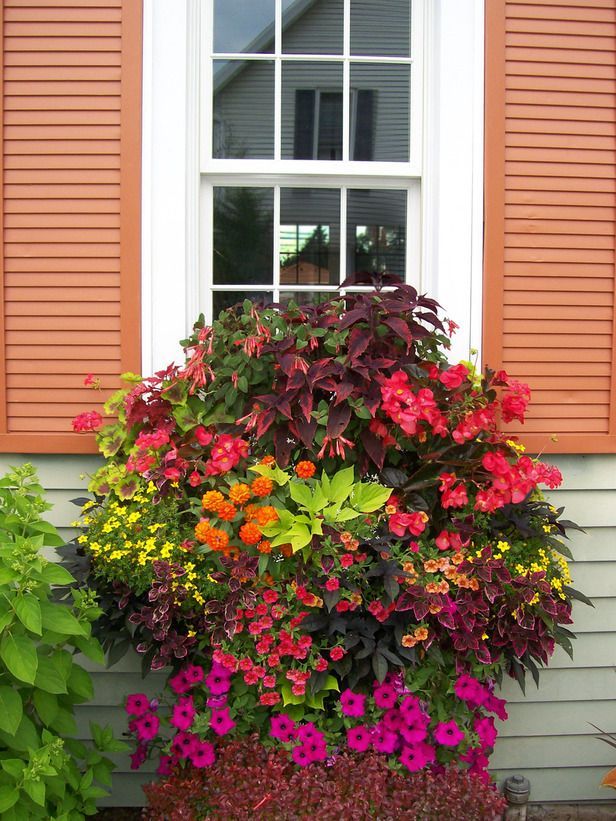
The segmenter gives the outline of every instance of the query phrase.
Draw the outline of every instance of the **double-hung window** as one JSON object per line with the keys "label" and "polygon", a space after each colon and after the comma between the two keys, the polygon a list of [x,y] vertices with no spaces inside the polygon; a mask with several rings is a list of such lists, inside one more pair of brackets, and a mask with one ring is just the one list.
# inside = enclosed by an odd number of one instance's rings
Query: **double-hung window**
{"label": "double-hung window", "polygon": [[360,271],[389,271],[417,284],[420,265],[420,185],[422,166],[422,0],[207,0],[202,18],[200,303],[208,318],[244,298],[284,303],[291,299],[306,302],[328,299],[346,277]]}

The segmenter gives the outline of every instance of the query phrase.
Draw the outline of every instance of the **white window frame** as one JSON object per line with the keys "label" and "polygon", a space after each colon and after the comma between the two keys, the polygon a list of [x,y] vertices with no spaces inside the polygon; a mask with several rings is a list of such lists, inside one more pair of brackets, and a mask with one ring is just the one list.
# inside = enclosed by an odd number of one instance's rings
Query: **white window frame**
{"label": "white window frame", "polygon": [[[407,236],[407,255],[420,246],[422,253],[414,255],[415,269],[407,264],[407,279],[444,304],[445,312],[462,325],[452,352],[454,358],[468,358],[469,347],[479,348],[481,327],[482,230],[483,214],[483,78],[484,0],[428,0],[427,4],[414,0],[425,19],[411,30],[422,42],[413,44],[414,56],[424,55],[411,73],[411,94],[424,94],[421,118],[411,116],[411,146],[422,147],[422,156],[412,155],[409,163],[301,161],[279,160],[272,174],[272,160],[241,160],[242,184],[288,186],[291,174],[295,185],[314,187],[334,186],[408,188],[407,225],[416,227],[417,237]],[[205,128],[203,99],[211,99],[211,88],[204,87],[203,64],[200,53],[210,0],[144,0],[143,169],[142,254],[143,266],[142,309],[143,369],[146,373],[182,356],[176,340],[186,336],[203,303],[204,293],[209,287],[203,269],[211,228],[211,209],[206,208],[209,185],[230,184],[228,160],[204,160],[203,144],[211,145],[211,108]],[[344,117],[344,151],[349,152],[349,118]],[[346,82],[343,106],[348,113],[350,83]],[[337,178],[331,176],[333,165],[346,165]],[[285,55],[285,59],[306,59],[305,55]],[[344,36],[349,43],[348,21]],[[420,127],[421,139],[413,131]],[[347,238],[341,230],[341,244]]]}

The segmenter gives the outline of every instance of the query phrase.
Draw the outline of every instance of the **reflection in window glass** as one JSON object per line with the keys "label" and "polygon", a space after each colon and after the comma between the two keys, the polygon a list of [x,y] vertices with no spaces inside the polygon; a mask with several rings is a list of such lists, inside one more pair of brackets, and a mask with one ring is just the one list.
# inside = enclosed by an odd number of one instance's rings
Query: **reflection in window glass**
{"label": "reflection in window glass", "polygon": [[270,284],[273,280],[273,188],[235,187],[215,187],[214,192],[214,231],[213,280],[215,284]]}
{"label": "reflection in window glass", "polygon": [[274,49],[274,22],[275,0],[214,0],[214,52],[231,52],[272,53]]}
{"label": "reflection in window glass", "polygon": [[317,54],[341,54],[343,50],[343,0],[318,0],[318,2],[305,2],[305,0],[282,0],[283,22],[282,51],[286,53]]}
{"label": "reflection in window glass", "polygon": [[351,159],[399,162],[409,161],[410,105],[410,69],[407,65],[351,64],[351,106],[350,153]]}
{"label": "reflection in window glass", "polygon": [[342,160],[342,65],[334,62],[283,62],[282,70],[282,158],[287,159]]}
{"label": "reflection in window glass", "polygon": [[291,301],[295,302],[298,306],[309,305],[314,306],[328,301],[333,298],[337,298],[337,293],[333,292],[298,291],[280,291],[280,303],[286,304]]}
{"label": "reflection in window glass", "polygon": [[410,56],[411,0],[351,0],[351,54],[358,55],[399,56],[406,57]]}
{"label": "reflection in window glass", "polygon": [[213,114],[213,158],[274,158],[274,63],[269,61],[229,60],[213,60],[214,107]]}
{"label": "reflection in window glass", "polygon": [[406,240],[406,191],[368,190],[353,189],[348,191],[347,254],[347,275],[363,271],[374,272],[386,272],[396,274],[404,280],[405,274]]}
{"label": "reflection in window glass", "polygon": [[337,285],[339,281],[340,213],[340,191],[335,189],[322,189],[282,188],[281,193],[281,222],[279,239],[280,253],[280,285]]}
{"label": "reflection in window glass", "polygon": [[273,300],[273,292],[269,291],[232,291],[228,292],[218,291],[213,291],[213,317],[217,318],[221,311],[238,304],[240,304],[247,299],[254,303],[270,304]]}

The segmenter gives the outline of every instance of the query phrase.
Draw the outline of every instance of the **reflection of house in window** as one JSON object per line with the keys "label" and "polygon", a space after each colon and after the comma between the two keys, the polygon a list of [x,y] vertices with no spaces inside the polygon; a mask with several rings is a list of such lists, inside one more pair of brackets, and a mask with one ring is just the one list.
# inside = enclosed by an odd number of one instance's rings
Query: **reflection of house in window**
{"label": "reflection of house in window", "polygon": [[[294,159],[342,160],[343,106],[343,94],[338,91],[327,91],[316,89],[295,89],[295,100]],[[375,100],[376,92],[372,90],[351,90],[351,160],[360,161],[371,161],[373,157]]]}
{"label": "reflection of house in window", "polygon": [[386,271],[404,276],[405,267],[405,226],[357,225],[355,229],[355,271]]}
{"label": "reflection of house in window", "polygon": [[330,284],[329,259],[330,229],[328,225],[280,225],[280,284],[300,284],[304,285],[321,284]]}

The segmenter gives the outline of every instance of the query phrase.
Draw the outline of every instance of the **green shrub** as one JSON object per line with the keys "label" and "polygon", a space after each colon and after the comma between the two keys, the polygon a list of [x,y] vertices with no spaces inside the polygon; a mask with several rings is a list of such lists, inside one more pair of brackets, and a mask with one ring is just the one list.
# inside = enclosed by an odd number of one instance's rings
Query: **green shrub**
{"label": "green shrub", "polygon": [[[74,580],[69,572],[40,555],[41,548],[58,546],[63,543],[54,527],[41,517],[51,507],[44,500],[35,470],[30,464],[13,469],[0,480],[0,814],[3,820],[52,818],[62,821],[81,819],[96,812],[96,799],[107,795],[114,764],[101,753],[126,749],[124,744],[114,740],[110,729],[92,726],[94,745],[86,745],[71,737],[77,733],[73,707],[92,699],[92,681],[87,671],[74,660],[75,653],[80,652],[99,663],[104,661],[101,646],[91,634],[91,624],[100,614],[94,594],[87,589],[72,589]],[[69,603],[55,599],[51,586],[63,588]]]}

